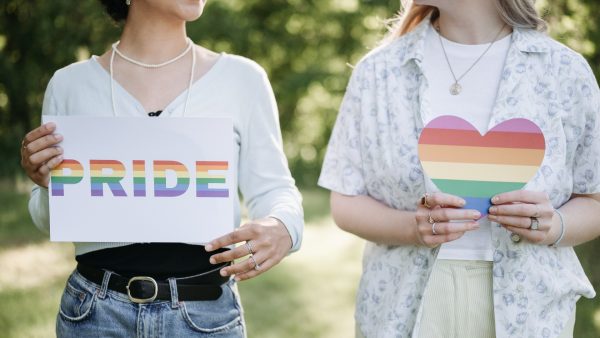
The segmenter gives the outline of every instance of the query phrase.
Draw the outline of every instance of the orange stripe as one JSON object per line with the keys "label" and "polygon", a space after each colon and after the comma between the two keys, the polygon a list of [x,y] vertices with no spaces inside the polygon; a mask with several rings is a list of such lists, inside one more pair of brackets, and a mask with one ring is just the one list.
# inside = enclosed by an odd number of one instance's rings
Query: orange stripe
{"label": "orange stripe", "polygon": [[461,146],[439,145],[421,144],[419,147],[419,156],[422,161],[449,162],[488,164],[525,165],[530,165],[534,166],[538,165],[542,162],[544,155],[544,150],[536,149],[510,148],[483,147]]}

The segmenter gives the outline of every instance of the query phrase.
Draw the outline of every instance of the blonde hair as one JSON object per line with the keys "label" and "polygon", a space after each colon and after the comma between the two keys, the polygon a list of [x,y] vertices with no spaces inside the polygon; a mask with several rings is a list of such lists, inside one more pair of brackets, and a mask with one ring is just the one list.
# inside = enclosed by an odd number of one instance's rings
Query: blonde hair
{"label": "blonde hair", "polygon": [[[503,21],[511,27],[520,28],[532,29],[540,31],[545,31],[547,27],[545,21],[540,17],[535,8],[535,0],[494,0],[498,13]],[[427,5],[418,5],[409,0],[406,4],[403,0],[402,6],[403,8],[397,16],[391,20],[390,33],[385,40],[392,40],[411,31],[431,14],[431,20],[435,20],[439,15],[439,11],[436,7]]]}

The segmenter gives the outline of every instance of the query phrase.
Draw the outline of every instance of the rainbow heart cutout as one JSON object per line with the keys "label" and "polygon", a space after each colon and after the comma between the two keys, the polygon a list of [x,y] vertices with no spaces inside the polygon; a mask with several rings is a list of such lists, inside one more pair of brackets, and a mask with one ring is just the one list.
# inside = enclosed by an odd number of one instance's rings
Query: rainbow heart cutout
{"label": "rainbow heart cutout", "polygon": [[480,211],[483,217],[487,215],[491,203],[490,198],[497,194],[520,189],[537,173],[545,155],[545,138],[540,128],[532,121],[522,118],[510,119],[497,125],[482,136],[474,126],[460,117],[445,115],[434,119],[425,126],[419,138],[418,147],[419,159],[425,172],[440,191],[459,196],[466,200],[465,209],[474,209]]}

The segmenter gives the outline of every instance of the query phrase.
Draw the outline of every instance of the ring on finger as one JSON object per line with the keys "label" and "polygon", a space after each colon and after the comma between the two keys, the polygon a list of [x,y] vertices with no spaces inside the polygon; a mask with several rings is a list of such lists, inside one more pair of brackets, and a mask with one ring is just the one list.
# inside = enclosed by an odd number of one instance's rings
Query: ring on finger
{"label": "ring on finger", "polygon": [[254,255],[250,255],[249,258],[250,259],[251,259],[254,264],[254,269],[258,271],[259,270],[261,270],[261,266],[259,265],[254,257]]}
{"label": "ring on finger", "polygon": [[246,241],[245,244],[246,247],[250,255],[253,255],[255,252],[253,247],[250,241]]}
{"label": "ring on finger", "polygon": [[539,228],[539,221],[537,217],[530,217],[531,222],[529,228],[531,230],[538,230]]}
{"label": "ring on finger", "polygon": [[433,224],[432,222],[432,231],[433,235],[438,235],[438,233],[437,233],[435,228],[437,224],[435,221]]}
{"label": "ring on finger", "polygon": [[429,209],[430,207],[431,209],[431,205],[428,204],[428,199],[429,195],[428,193],[424,193],[421,198],[420,203],[425,207]]}
{"label": "ring on finger", "polygon": [[434,220],[431,214],[431,211],[429,211],[428,216],[428,223],[432,224],[436,223],[436,222],[435,218]]}

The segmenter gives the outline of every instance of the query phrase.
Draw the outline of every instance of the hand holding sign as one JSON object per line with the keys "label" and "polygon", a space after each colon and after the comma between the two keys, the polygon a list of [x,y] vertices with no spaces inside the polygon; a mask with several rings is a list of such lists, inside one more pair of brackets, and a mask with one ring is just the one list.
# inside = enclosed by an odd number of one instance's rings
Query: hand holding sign
{"label": "hand holding sign", "polygon": [[47,187],[50,179],[50,171],[55,167],[60,164],[63,159],[62,155],[63,151],[61,147],[57,146],[62,140],[62,136],[57,134],[53,134],[56,128],[55,123],[47,123],[29,132],[22,141],[21,154],[21,165],[33,182],[42,187]]}
{"label": "hand holding sign", "polygon": [[[74,116],[45,116],[46,120],[56,121],[57,129],[63,135],[64,161],[53,170],[49,188],[50,208],[50,238],[56,241],[114,242],[168,242],[205,243],[234,229],[233,199],[235,168],[230,166],[233,158],[233,127],[231,119],[213,118],[180,118],[158,119],[86,117]],[[111,133],[110,137],[105,137],[108,129]]]}

